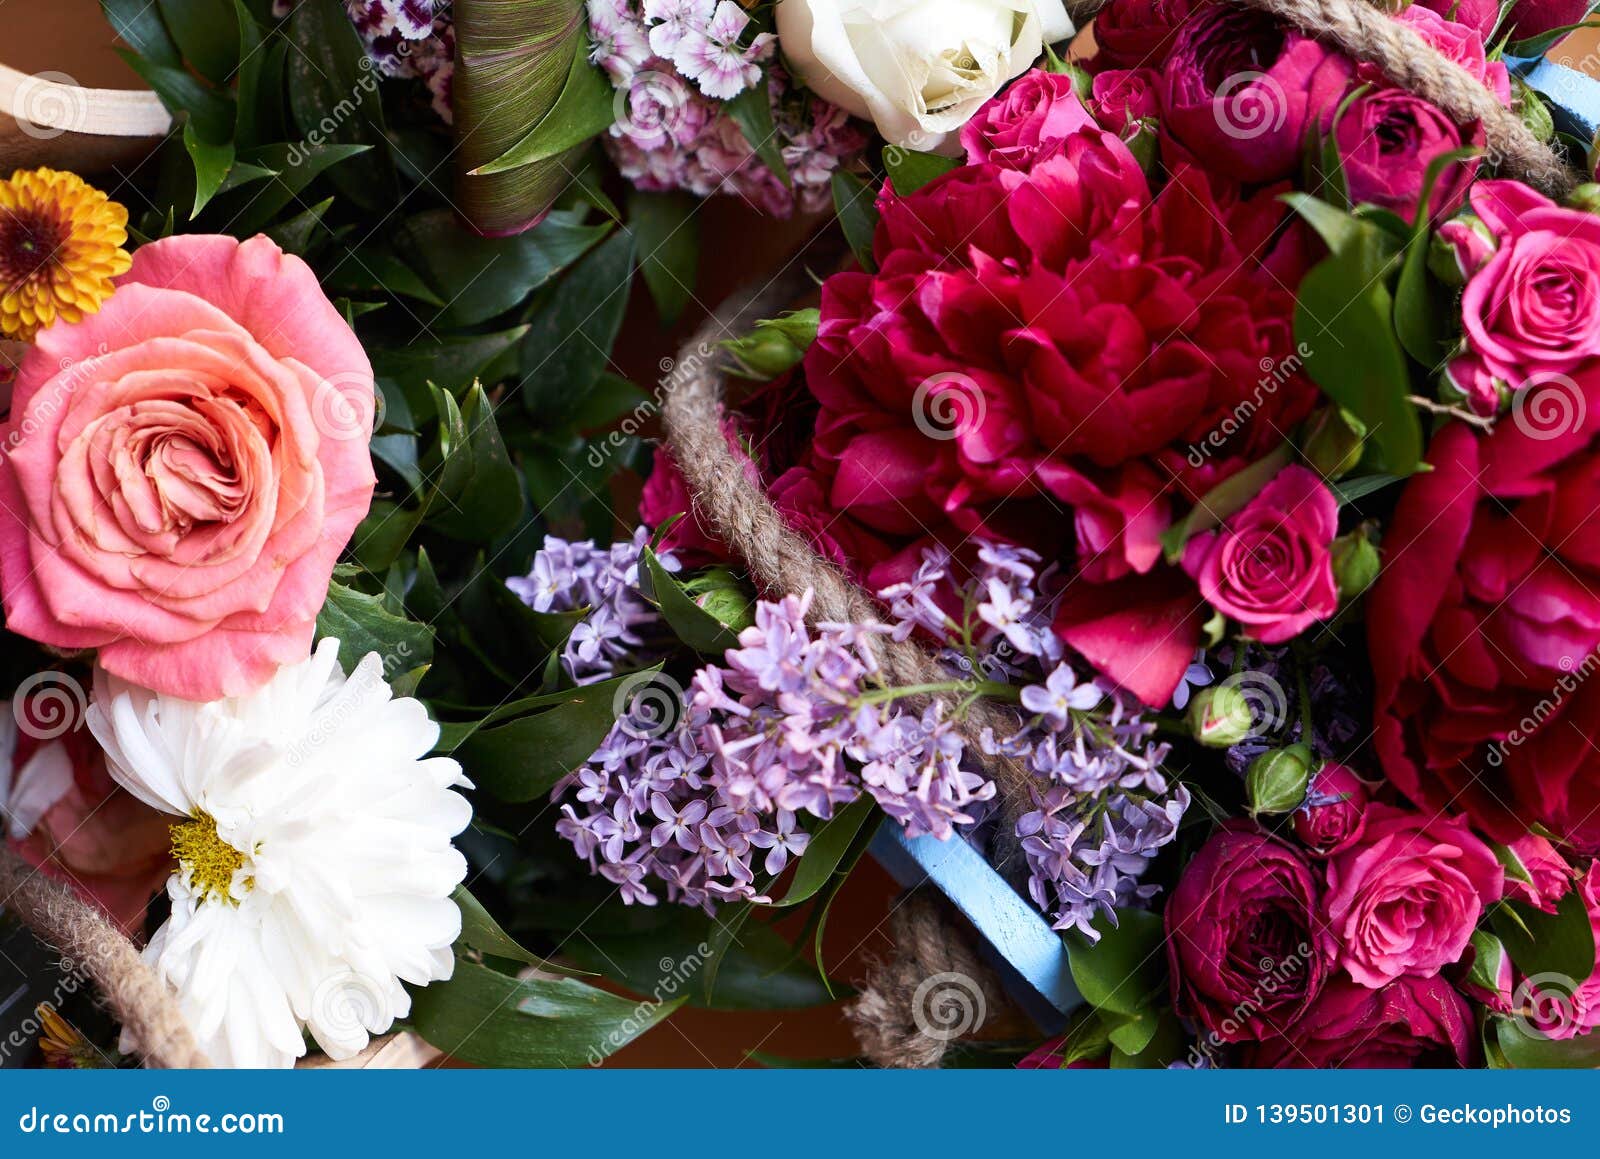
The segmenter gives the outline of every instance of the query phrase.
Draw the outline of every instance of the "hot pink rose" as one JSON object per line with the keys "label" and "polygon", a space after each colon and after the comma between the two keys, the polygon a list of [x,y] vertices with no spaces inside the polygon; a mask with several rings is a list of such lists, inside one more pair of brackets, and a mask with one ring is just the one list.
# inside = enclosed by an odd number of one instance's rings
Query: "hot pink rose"
{"label": "hot pink rose", "polygon": [[969,164],[989,162],[1019,169],[1028,165],[1041,146],[1094,123],[1075,93],[1071,76],[1034,69],[1012,82],[1003,93],[987,102],[961,129],[960,140]]}
{"label": "hot pink rose", "polygon": [[1462,319],[1468,354],[1451,368],[1452,377],[1468,393],[1494,392],[1496,382],[1513,389],[1541,387],[1552,375],[1563,375],[1600,353],[1600,216],[1560,206],[1516,181],[1484,181],[1474,187],[1471,198],[1474,211],[1498,241],[1497,249],[1474,271],[1461,297]]}
{"label": "hot pink rose", "polygon": [[[1483,42],[1489,41],[1499,20],[1500,6],[1497,0],[1418,0],[1406,12],[1421,7],[1461,24],[1475,32]],[[1577,0],[1583,4],[1587,0]]]}
{"label": "hot pink rose", "polygon": [[1321,765],[1310,781],[1305,802],[1294,815],[1293,824],[1295,832],[1312,857],[1325,858],[1343,851],[1360,839],[1365,829],[1368,792],[1363,780],[1347,766],[1328,760]]}
{"label": "hot pink rose", "polygon": [[1251,1068],[1311,1068],[1372,1069],[1469,1067],[1476,1058],[1474,1018],[1466,1000],[1443,978],[1406,976],[1373,990],[1340,977],[1330,978],[1317,1000],[1284,1035],[1246,1047],[1240,1062]]}
{"label": "hot pink rose", "polygon": [[1212,607],[1238,622],[1247,635],[1268,644],[1286,642],[1310,626],[1335,614],[1339,600],[1328,546],[1337,533],[1337,502],[1318,474],[1297,464],[1284,468],[1260,493],[1220,528],[1191,538],[1183,554],[1183,568],[1197,581],[1202,595]]}
{"label": "hot pink rose", "polygon": [[221,236],[180,235],[143,246],[103,309],[79,323],[49,326],[23,359],[6,433],[11,450],[0,467],[0,573],[8,628],[59,649],[95,648],[105,669],[147,688],[198,701],[243,694],[263,683],[279,665],[305,658],[334,563],[370,504],[375,479],[368,449],[374,410],[374,378],[358,340],[322,292],[310,267],[260,236],[243,243]]}
{"label": "hot pink rose", "polygon": [[1571,982],[1552,975],[1540,975],[1535,979],[1523,979],[1512,993],[1509,1005],[1525,1010],[1529,1026],[1550,1039],[1563,1040],[1592,1031],[1600,1024],[1600,861],[1592,862],[1585,873],[1578,879],[1577,886],[1585,904],[1597,947],[1594,967],[1588,976],[1574,987]]}
{"label": "hot pink rose", "polygon": [[[1482,131],[1475,124],[1467,135],[1435,105],[1402,88],[1380,88],[1360,94],[1340,112],[1331,129],[1352,202],[1378,205],[1393,211],[1409,221],[1415,216],[1428,166],[1438,157],[1482,142]],[[1432,219],[1452,212],[1463,200],[1479,166],[1477,157],[1450,164],[1434,185],[1428,202]]]}
{"label": "hot pink rose", "polygon": [[1097,74],[1092,81],[1090,107],[1099,125],[1127,139],[1131,129],[1141,122],[1158,118],[1160,111],[1160,74],[1150,69],[1110,70]]}
{"label": "hot pink rose", "polygon": [[1560,899],[1572,888],[1575,872],[1547,838],[1536,834],[1526,834],[1509,843],[1505,850],[1519,868],[1505,873],[1506,897],[1516,898],[1547,912],[1554,912]]}
{"label": "hot pink rose", "polygon": [[1327,865],[1326,915],[1339,944],[1338,961],[1358,984],[1376,989],[1401,976],[1429,977],[1460,960],[1484,909],[1502,896],[1505,872],[1489,847],[1471,832],[1465,818],[1431,816],[1373,804],[1361,842],[1330,860]]}
{"label": "hot pink rose", "polygon": [[1178,159],[1194,159],[1219,176],[1243,182],[1275,181],[1296,174],[1308,133],[1341,100],[1354,71],[1349,59],[1264,14],[1241,6],[1221,4],[1199,10],[1182,25],[1163,69],[1165,80],[1162,126],[1164,149]]}
{"label": "hot pink rose", "polygon": [[1374,676],[1375,745],[1389,780],[1421,807],[1465,811],[1477,826],[1500,842],[1516,840],[1536,822],[1585,854],[1600,850],[1600,758],[1587,738],[1600,732],[1600,682],[1586,678],[1600,643],[1600,516],[1593,497],[1600,493],[1600,458],[1594,445],[1600,414],[1600,362],[1589,362],[1564,381],[1549,382],[1520,415],[1508,416],[1485,438],[1459,422],[1439,430],[1428,447],[1431,470],[1409,480],[1384,539],[1384,567],[1368,596],[1368,641]]}
{"label": "hot pink rose", "polygon": [[[1448,16],[1435,9],[1432,4],[1414,3],[1393,18],[1409,28],[1448,59],[1458,64],[1491,90],[1502,104],[1509,106],[1511,102],[1509,72],[1502,60],[1488,60],[1486,48],[1488,33],[1462,14],[1471,7],[1471,0],[1447,10]],[[1363,64],[1358,71],[1360,79],[1377,83],[1389,83],[1374,66]],[[1489,10],[1498,15],[1492,0],[1483,0]],[[1457,0],[1448,0],[1453,7]]]}

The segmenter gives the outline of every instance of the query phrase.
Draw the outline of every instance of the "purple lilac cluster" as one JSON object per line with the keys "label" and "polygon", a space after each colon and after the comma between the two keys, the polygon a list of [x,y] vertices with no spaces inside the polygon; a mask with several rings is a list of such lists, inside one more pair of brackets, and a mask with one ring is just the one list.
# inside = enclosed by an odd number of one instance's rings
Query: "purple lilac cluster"
{"label": "purple lilac cluster", "polygon": [[[452,122],[451,85],[454,68],[454,31],[448,0],[345,0],[346,10],[367,51],[368,57],[386,77],[422,80],[430,93],[432,109],[447,124]],[[300,0],[273,0],[272,13],[279,18],[289,16]]]}
{"label": "purple lilac cluster", "polygon": [[731,0],[617,0],[587,0],[592,61],[607,73],[619,95],[618,116],[605,143],[621,174],[640,188],[651,191],[685,190],[704,197],[719,192],[739,195],[766,212],[783,217],[797,206],[812,213],[829,205],[831,173],[866,147],[866,137],[840,108],[793,90],[781,67],[769,65],[766,83],[781,154],[792,183],[788,186],[760,158],[721,103],[762,82],[762,65],[772,59],[775,42],[769,33],[757,34],[741,45],[751,18]]}
{"label": "purple lilac cluster", "polygon": [[[572,680],[582,685],[610,678],[620,668],[653,661],[664,633],[660,616],[639,590],[639,572],[642,552],[649,540],[648,530],[640,526],[631,538],[601,548],[592,541],[571,542],[552,536],[546,538],[527,577],[509,579],[506,586],[528,606],[539,612],[567,612],[588,609],[588,614],[575,626],[564,648],[562,662]],[[677,572],[679,564],[671,552],[663,551],[657,557],[667,571]]]}

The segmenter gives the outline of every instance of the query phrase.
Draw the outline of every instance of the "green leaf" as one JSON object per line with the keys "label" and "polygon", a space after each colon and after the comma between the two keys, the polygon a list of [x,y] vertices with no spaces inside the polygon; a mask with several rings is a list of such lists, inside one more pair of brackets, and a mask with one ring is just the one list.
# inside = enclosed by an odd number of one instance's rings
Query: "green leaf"
{"label": "green leaf", "polygon": [[1340,252],[1358,241],[1367,225],[1358,217],[1307,193],[1296,191],[1280,195],[1280,199],[1287,204],[1315,229],[1332,252]]}
{"label": "green leaf", "polygon": [[571,690],[560,704],[545,711],[471,733],[455,750],[478,787],[509,802],[530,801],[548,792],[560,780],[583,765],[600,746],[621,711],[627,708],[628,693],[650,683],[651,676],[634,673]]}
{"label": "green leaf", "polygon": [[[232,0],[238,28],[236,86],[236,115],[234,135],[236,147],[250,147],[260,143],[266,123],[260,107],[263,75],[267,77],[269,86],[282,79],[279,69],[284,59],[280,56],[274,59],[271,51],[262,49],[261,30],[242,0]],[[282,101],[281,87],[268,88],[268,100]],[[272,46],[273,50],[287,50],[286,41],[275,39]]]}
{"label": "green leaf", "polygon": [[760,160],[786,187],[792,183],[782,155],[781,140],[774,125],[767,79],[764,72],[760,82],[744,90],[730,101],[723,102],[722,107],[733,119]]}
{"label": "green leaf", "polygon": [[205,140],[225,140],[230,138],[235,118],[233,102],[181,68],[157,64],[126,50],[119,50],[119,54],[158,96],[175,118],[185,114]]}
{"label": "green leaf", "polygon": [[559,973],[571,976],[587,972],[573,971],[555,964],[525,949],[505,932],[465,886],[458,886],[452,896],[461,912],[462,926],[457,944],[468,947],[485,955],[515,961],[534,966],[542,971]]}
{"label": "green leaf", "polygon": [[334,581],[329,584],[328,596],[316,620],[317,639],[333,637],[340,641],[339,656],[341,665],[348,674],[368,653],[377,653],[381,659],[385,676],[391,678],[427,665],[432,659],[433,633],[430,627],[393,614],[385,607],[382,598],[361,592]]}
{"label": "green leaf", "polygon": [[441,308],[447,304],[413,268],[400,259],[386,242],[376,242],[349,250],[322,273],[322,283],[326,292],[362,295],[370,293],[404,296]]}
{"label": "green leaf", "polygon": [[682,998],[643,1007],[635,1000],[618,997],[569,978],[516,980],[474,963],[457,961],[452,979],[412,991],[411,1027],[428,1042],[455,1059],[479,1066],[534,1068],[553,1068],[598,1065],[603,1059],[670,1015],[683,1002]]}
{"label": "green leaf", "polygon": [[1600,1032],[1593,1031],[1564,1040],[1548,1039],[1530,1031],[1512,1019],[1497,1017],[1492,1019],[1497,1044],[1509,1066],[1521,1069],[1592,1069],[1600,1067]]}
{"label": "green leaf", "polygon": [[100,0],[100,6],[115,35],[120,39],[136,54],[153,64],[181,70],[182,57],[162,18],[160,9],[148,0]]}
{"label": "green leaf", "polygon": [[1570,889],[1560,900],[1554,913],[1547,913],[1523,902],[1503,900],[1491,914],[1491,925],[1520,972],[1525,976],[1552,974],[1572,979],[1574,988],[1588,979],[1596,961],[1594,936],[1581,893]]}
{"label": "green leaf", "polygon": [[855,257],[864,270],[870,272],[876,269],[873,253],[873,242],[878,216],[873,193],[859,177],[843,170],[836,170],[831,177],[831,187],[836,216],[842,231]]}
{"label": "green leaf", "polygon": [[641,272],[663,322],[669,326],[676,322],[691,299],[696,276],[699,252],[698,226],[695,212],[697,201],[684,193],[656,193],[633,190],[628,199],[629,227],[635,235]]}
{"label": "green leaf", "polygon": [[476,231],[489,237],[516,234],[537,223],[566,188],[584,146],[503,173],[473,173],[510,151],[544,121],[565,91],[576,57],[588,52],[581,0],[456,0],[452,7],[456,46],[452,91],[458,181],[455,202]]}
{"label": "green leaf", "polygon": [[1389,263],[1392,239],[1370,224],[1350,237],[1344,246],[1313,267],[1302,279],[1297,296],[1294,333],[1298,347],[1307,351],[1304,369],[1325,393],[1367,425],[1368,443],[1384,472],[1403,476],[1414,472],[1422,456],[1422,427],[1410,399],[1411,383],[1405,355],[1393,331],[1394,302],[1384,280]]}
{"label": "green leaf", "polygon": [[194,219],[222,186],[234,161],[234,146],[231,139],[218,144],[202,140],[196,130],[195,123],[191,120],[184,125],[182,139],[194,167],[196,187],[195,197],[190,219]]}
{"label": "green leaf", "polygon": [[460,421],[458,440],[453,445],[441,446],[443,467],[438,476],[437,491],[443,502],[433,502],[426,520],[429,528],[456,539],[485,544],[511,528],[524,512],[520,477],[508,455],[495,420],[493,407],[481,385],[474,381],[459,412],[454,412],[454,401],[450,394],[435,387],[437,403]]}
{"label": "green leaf", "polygon": [[[1122,1050],[1114,1040],[1111,1045],[1110,1066],[1114,1069],[1155,1069],[1164,1068],[1183,1055],[1185,1041],[1181,1025],[1171,1011],[1164,1011],[1154,1019],[1155,1024],[1146,1038],[1142,1022],[1135,1034],[1126,1031],[1123,1038],[1135,1041],[1142,1037],[1146,1043],[1142,1049],[1135,1051]],[[1112,1031],[1113,1039],[1117,1031]]]}
{"label": "green leaf", "polygon": [[229,81],[240,60],[240,44],[236,10],[215,0],[157,0],[166,26],[188,64],[203,77],[215,84],[222,85]]}
{"label": "green leaf", "polygon": [[800,857],[788,889],[784,896],[773,903],[774,907],[790,907],[810,899],[827,884],[855,842],[857,834],[876,817],[876,804],[869,796],[864,795],[838,811],[813,833],[804,853]]}
{"label": "green leaf", "polygon": [[387,499],[375,499],[368,514],[358,526],[352,538],[351,552],[364,568],[374,573],[382,572],[394,562],[420,523],[423,512],[422,508],[403,508]]}
{"label": "green leaf", "polygon": [[419,272],[447,306],[448,317],[458,325],[476,325],[522,304],[530,294],[584,254],[611,231],[611,224],[584,225],[585,209],[553,212],[533,229],[514,237],[484,238],[463,229],[449,207],[417,213],[405,221],[398,240],[400,254],[407,263]]}
{"label": "green leaf", "polygon": [[[295,50],[286,58],[289,105],[296,125],[308,141],[331,144],[386,146],[379,83],[380,76],[357,35],[342,0],[301,0],[289,21],[288,34]],[[356,163],[331,169],[329,176],[347,198],[365,209],[393,211],[395,183],[391,168],[371,153]]]}
{"label": "green leaf", "polygon": [[306,254],[325,215],[335,202],[331,196],[299,213],[268,229],[265,234],[287,252],[302,256]]}
{"label": "green leaf", "polygon": [[1104,914],[1096,917],[1093,924],[1102,937],[1092,946],[1081,935],[1069,939],[1069,964],[1073,979],[1084,999],[1094,1008],[1123,1016],[1137,1016],[1149,1007],[1152,995],[1161,992],[1165,979],[1164,932],[1161,916],[1144,910],[1118,909],[1114,927]]}
{"label": "green leaf", "polygon": [[429,382],[443,383],[452,390],[474,381],[486,366],[522,339],[528,327],[520,326],[511,329],[485,334],[417,342],[402,347],[381,346],[370,351],[376,375],[400,386],[410,399],[426,398]]}
{"label": "green leaf", "polygon": [[903,198],[940,176],[957,167],[959,163],[956,159],[935,154],[906,149],[899,146],[887,146],[883,152],[884,165],[895,193]]}
{"label": "green leaf", "polygon": [[245,236],[262,230],[319,175],[367,152],[370,147],[365,145],[311,144],[296,142],[272,144],[253,151],[244,158],[254,165],[269,170],[275,175],[259,190],[240,191],[227,197],[227,206],[220,198],[213,209],[213,216],[226,216],[230,234]]}
{"label": "green leaf", "polygon": [[607,366],[625,314],[631,285],[634,257],[633,235],[619,231],[579,260],[530,320],[530,329],[519,350],[522,404],[529,416],[549,424],[565,421],[575,403],[584,398]]}
{"label": "green leaf", "polygon": [[1347,478],[1328,484],[1341,506],[1352,504],[1364,497],[1400,481],[1400,477],[1388,474],[1375,474],[1354,478]]}
{"label": "green leaf", "polygon": [[1167,563],[1177,563],[1181,558],[1188,538],[1220,525],[1226,518],[1241,509],[1265,487],[1293,459],[1293,449],[1287,442],[1277,449],[1230,477],[1207,492],[1188,514],[1162,534],[1161,541]]}
{"label": "green leaf", "polygon": [[729,649],[739,646],[737,635],[694,602],[675,577],[662,566],[654,551],[647,547],[642,555],[648,586],[645,595],[656,603],[663,617],[681,641],[702,654],[720,657]]}
{"label": "green leaf", "polygon": [[513,171],[564,154],[608,129],[615,119],[615,91],[604,73],[590,63],[586,53],[574,51],[566,81],[554,105],[523,138],[498,157],[469,171],[468,176],[483,176]]}

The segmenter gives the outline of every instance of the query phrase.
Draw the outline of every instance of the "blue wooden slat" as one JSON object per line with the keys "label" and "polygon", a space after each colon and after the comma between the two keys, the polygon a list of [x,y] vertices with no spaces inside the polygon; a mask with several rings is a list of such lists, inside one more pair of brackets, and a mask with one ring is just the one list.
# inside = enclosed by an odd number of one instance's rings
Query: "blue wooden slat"
{"label": "blue wooden slat", "polygon": [[1574,69],[1542,58],[1507,58],[1505,62],[1512,73],[1550,102],[1557,130],[1585,141],[1592,141],[1600,127],[1600,81]]}
{"label": "blue wooden slat", "polygon": [[928,882],[948,897],[985,940],[1012,998],[1048,1034],[1063,1028],[1066,1015],[1083,1002],[1070,975],[1065,943],[1027,898],[1021,897],[973,847],[958,837],[942,842],[931,837],[907,838],[900,824],[887,819],[875,834],[871,848],[873,855],[907,889]]}

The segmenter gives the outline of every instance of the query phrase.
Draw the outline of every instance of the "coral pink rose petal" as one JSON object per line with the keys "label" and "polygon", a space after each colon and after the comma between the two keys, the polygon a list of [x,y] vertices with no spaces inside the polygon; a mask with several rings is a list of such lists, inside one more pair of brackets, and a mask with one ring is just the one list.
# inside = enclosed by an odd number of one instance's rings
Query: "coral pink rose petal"
{"label": "coral pink rose petal", "polygon": [[375,404],[373,372],[354,334],[323,294],[310,268],[263,237],[180,236],[143,246],[104,309],[76,325],[58,324],[43,331],[20,368],[6,435],[11,452],[0,466],[0,575],[8,627],[54,647],[99,649],[106,670],[161,692],[198,701],[243,694],[262,684],[280,664],[304,658],[335,561],[369,508],[375,480],[368,445]]}

